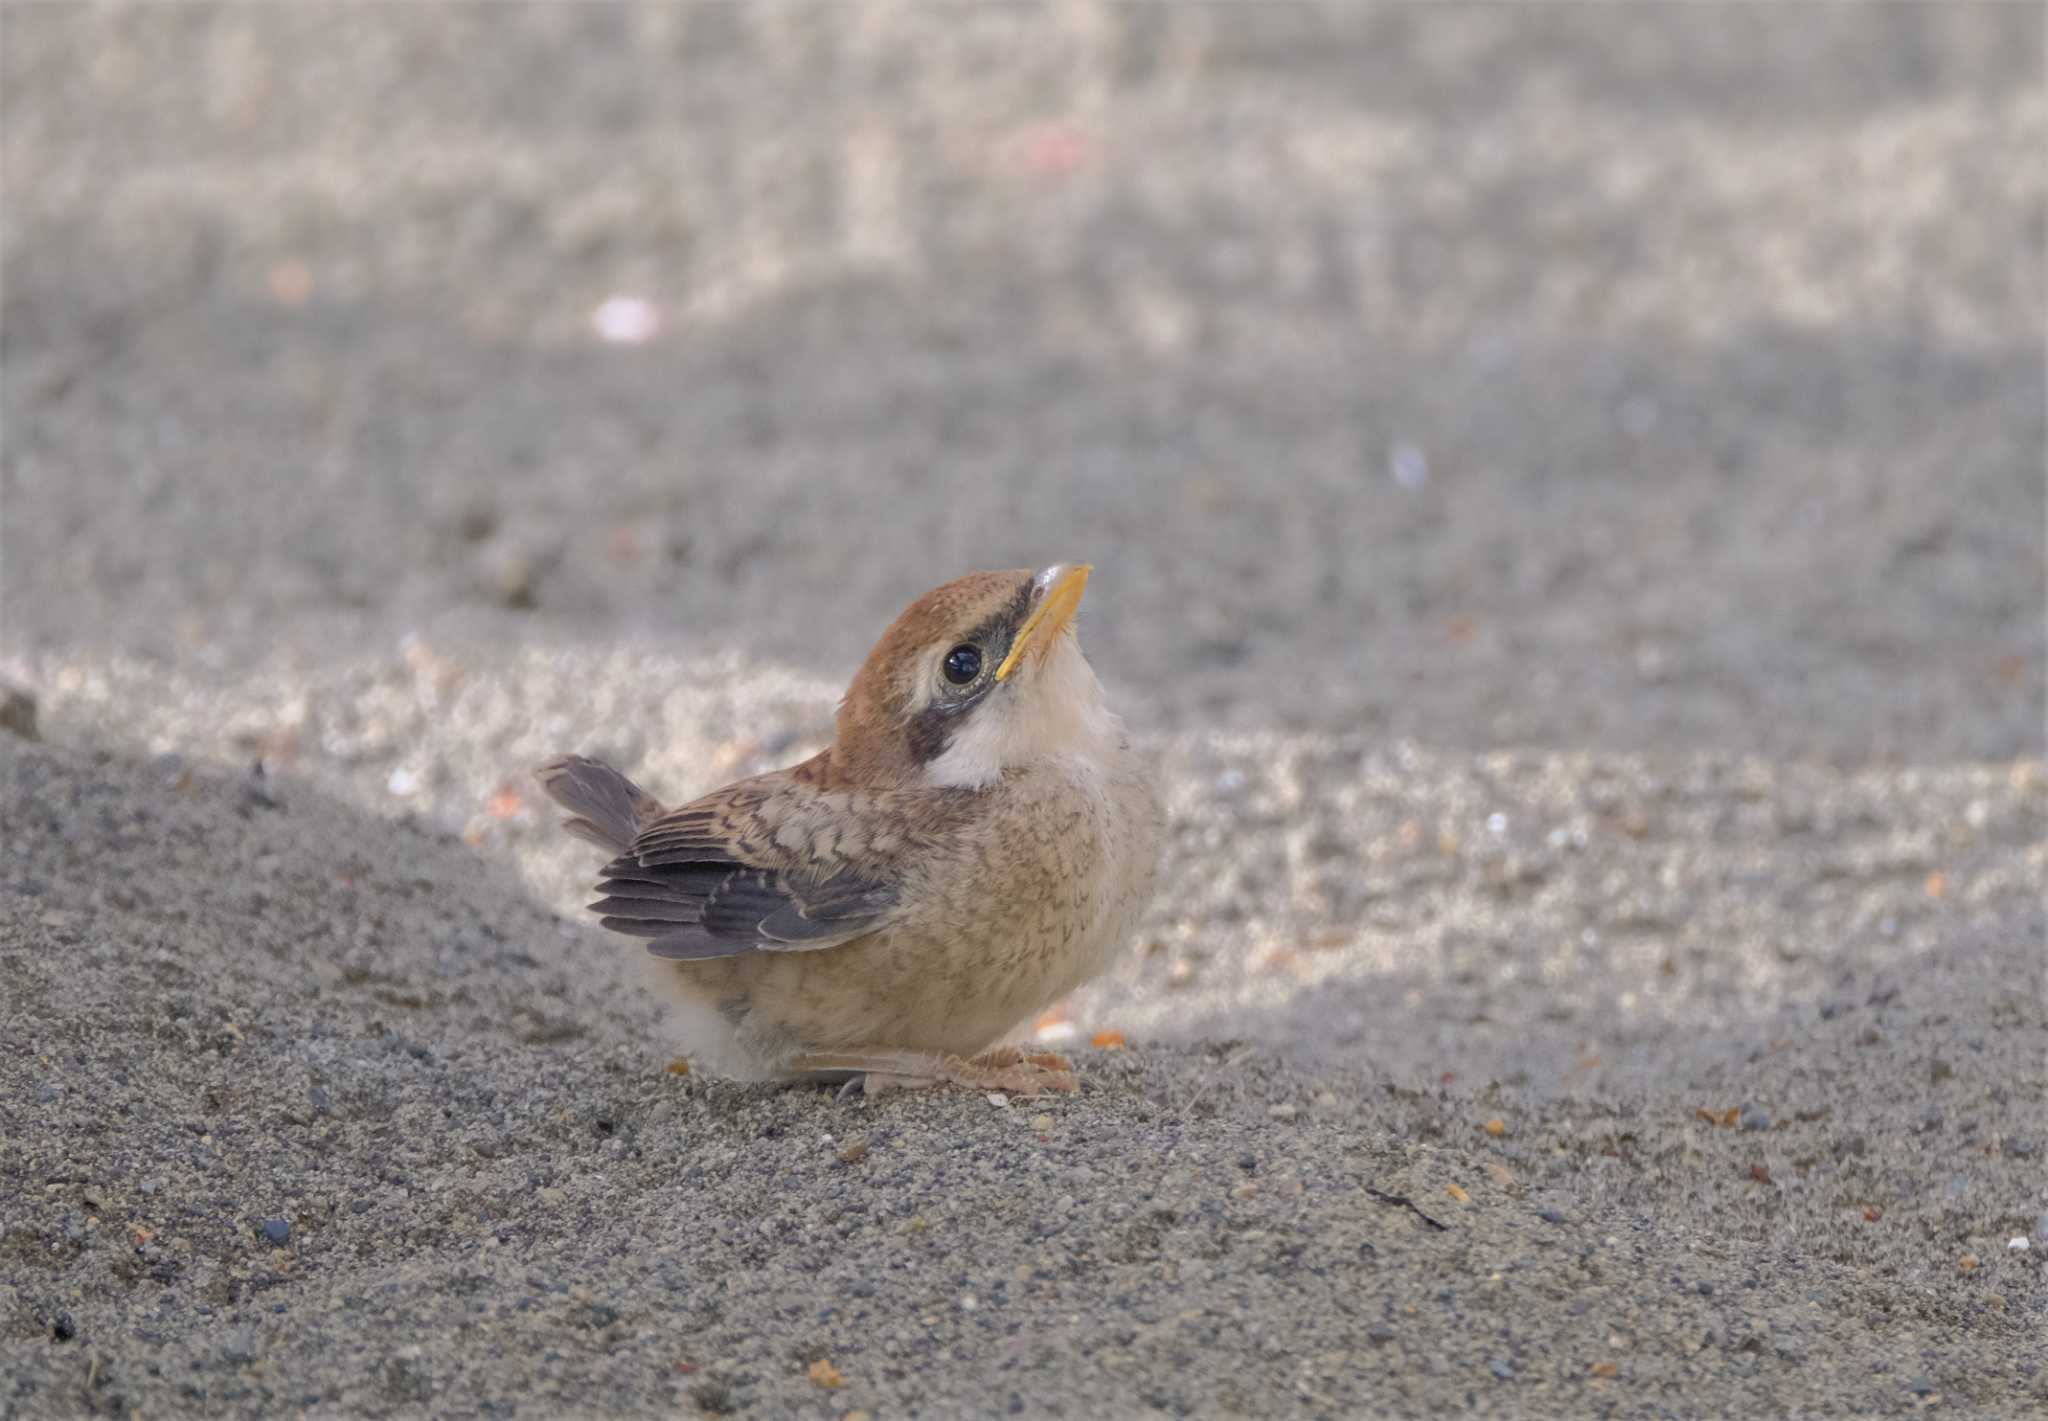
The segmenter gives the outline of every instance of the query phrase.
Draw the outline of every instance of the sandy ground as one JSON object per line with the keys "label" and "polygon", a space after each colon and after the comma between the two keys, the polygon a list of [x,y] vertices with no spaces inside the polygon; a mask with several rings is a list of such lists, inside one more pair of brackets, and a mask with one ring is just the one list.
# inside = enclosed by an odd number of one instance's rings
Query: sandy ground
{"label": "sandy ground", "polygon": [[[2048,1406],[2048,773],[2044,760],[2043,19],[2032,7],[1113,7],[1045,11],[680,7],[12,7],[0,12],[1,677],[35,696],[39,740],[0,730],[0,1416],[228,1414],[1263,1415],[2028,1415]],[[805,754],[871,636],[911,595],[959,570],[1093,559],[1086,643],[1169,787],[1166,883],[1126,963],[1044,1027],[1084,1068],[1077,1100],[833,1099],[685,1076],[644,963],[578,920],[591,853],[553,831],[522,771],[548,752],[604,753],[674,798]],[[591,313],[618,294],[649,302],[651,339],[605,343]]]}

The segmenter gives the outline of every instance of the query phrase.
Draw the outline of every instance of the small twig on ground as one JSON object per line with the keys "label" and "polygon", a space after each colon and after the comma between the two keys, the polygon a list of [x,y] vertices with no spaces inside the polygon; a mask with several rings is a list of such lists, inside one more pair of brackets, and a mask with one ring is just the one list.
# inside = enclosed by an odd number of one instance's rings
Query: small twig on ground
{"label": "small twig on ground", "polygon": [[1364,1191],[1371,1197],[1380,1202],[1399,1207],[1404,1207],[1411,1211],[1427,1225],[1436,1231],[1449,1231],[1448,1226],[1425,1212],[1410,1199],[1405,1196],[1396,1195],[1367,1186]]}

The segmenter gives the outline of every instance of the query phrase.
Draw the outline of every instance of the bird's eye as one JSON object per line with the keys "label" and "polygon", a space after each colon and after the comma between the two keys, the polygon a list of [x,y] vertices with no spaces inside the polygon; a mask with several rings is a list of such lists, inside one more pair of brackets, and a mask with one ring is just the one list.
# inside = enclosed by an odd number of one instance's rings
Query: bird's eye
{"label": "bird's eye", "polygon": [[964,686],[973,682],[980,673],[982,665],[982,655],[979,648],[971,644],[961,644],[949,651],[943,663],[943,671],[946,678],[953,685]]}

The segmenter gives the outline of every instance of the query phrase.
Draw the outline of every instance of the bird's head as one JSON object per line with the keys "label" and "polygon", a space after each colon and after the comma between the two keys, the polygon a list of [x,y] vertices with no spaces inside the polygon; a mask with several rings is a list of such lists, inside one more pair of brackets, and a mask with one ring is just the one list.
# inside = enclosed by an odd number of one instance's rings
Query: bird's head
{"label": "bird's head", "polygon": [[1088,564],[1056,564],[1036,573],[1026,570],[974,573],[938,587],[907,607],[872,649],[839,708],[837,754],[872,773],[900,775],[931,786],[976,788],[995,783],[1009,769],[1049,756],[1090,757],[1114,746],[1122,733],[1076,640],[1074,618],[1092,568]]}

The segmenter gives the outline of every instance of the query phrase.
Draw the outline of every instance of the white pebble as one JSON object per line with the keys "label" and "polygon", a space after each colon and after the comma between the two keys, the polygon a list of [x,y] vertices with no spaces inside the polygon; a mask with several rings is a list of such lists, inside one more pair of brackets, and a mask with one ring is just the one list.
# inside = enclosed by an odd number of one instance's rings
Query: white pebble
{"label": "white pebble", "polygon": [[2031,1245],[2029,1237],[2025,1236],[2015,1236],[2009,1240],[2008,1248],[2014,1250],[2025,1251],[2030,1249]]}
{"label": "white pebble", "polygon": [[1507,816],[1501,812],[1493,812],[1486,821],[1488,830],[1496,836],[1504,835],[1507,831],[1508,825]]}
{"label": "white pebble", "polygon": [[400,767],[393,770],[387,781],[387,790],[394,796],[404,797],[412,795],[419,787],[417,775],[411,770],[404,767]]}
{"label": "white pebble", "polygon": [[989,1104],[997,1108],[1007,1108],[1010,1102],[1008,1095],[1002,1092],[989,1092],[986,1098]]}
{"label": "white pebble", "polygon": [[659,310],[650,302],[641,298],[621,295],[608,298],[592,311],[591,322],[594,330],[600,339],[608,343],[623,344],[640,344],[649,341],[659,332],[661,321]]}
{"label": "white pebble", "polygon": [[1399,487],[1412,491],[1422,488],[1428,481],[1429,467],[1426,455],[1414,444],[1403,441],[1395,443],[1389,451],[1388,467],[1391,477]]}

